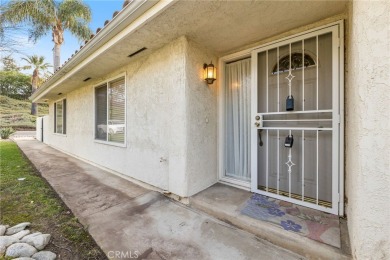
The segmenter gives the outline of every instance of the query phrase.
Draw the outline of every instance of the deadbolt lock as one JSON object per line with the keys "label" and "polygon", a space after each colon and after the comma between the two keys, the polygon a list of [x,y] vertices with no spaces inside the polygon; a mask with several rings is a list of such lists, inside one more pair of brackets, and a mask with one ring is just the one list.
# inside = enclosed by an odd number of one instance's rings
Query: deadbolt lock
{"label": "deadbolt lock", "polygon": [[260,120],[260,116],[257,115],[255,118],[256,120]]}
{"label": "deadbolt lock", "polygon": [[294,139],[293,136],[294,135],[288,135],[285,140],[284,146],[288,148],[292,148]]}

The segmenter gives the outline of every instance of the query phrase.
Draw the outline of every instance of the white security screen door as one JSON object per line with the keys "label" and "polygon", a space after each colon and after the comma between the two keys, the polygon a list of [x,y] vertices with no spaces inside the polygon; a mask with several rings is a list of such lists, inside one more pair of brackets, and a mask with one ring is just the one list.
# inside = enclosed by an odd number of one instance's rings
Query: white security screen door
{"label": "white security screen door", "polygon": [[339,214],[340,124],[340,80],[339,24],[262,47],[252,52],[252,96],[251,121],[252,125],[251,138],[251,156],[252,172],[251,187],[252,191],[272,197],[335,214]]}

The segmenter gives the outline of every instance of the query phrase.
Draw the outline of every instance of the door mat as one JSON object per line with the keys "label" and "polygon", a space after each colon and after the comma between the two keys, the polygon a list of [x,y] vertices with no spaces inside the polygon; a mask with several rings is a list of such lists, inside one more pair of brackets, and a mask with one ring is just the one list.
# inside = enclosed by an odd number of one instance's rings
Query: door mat
{"label": "door mat", "polygon": [[279,200],[258,194],[253,194],[246,202],[242,208],[241,213],[255,219],[269,222],[287,231],[296,233],[309,238],[335,247],[340,248],[340,233],[339,220],[338,216],[326,213],[316,210],[296,205],[292,203]]}

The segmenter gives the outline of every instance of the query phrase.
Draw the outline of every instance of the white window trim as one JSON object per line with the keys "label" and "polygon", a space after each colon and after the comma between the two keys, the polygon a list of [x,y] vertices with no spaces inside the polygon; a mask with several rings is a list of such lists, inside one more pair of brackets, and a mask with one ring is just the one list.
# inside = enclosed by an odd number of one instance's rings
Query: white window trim
{"label": "white window trim", "polygon": [[[67,97],[65,96],[55,101],[54,104],[53,110],[55,124],[57,121],[56,114],[57,110],[56,105],[57,107],[57,103],[62,102],[62,106],[63,105],[63,101],[67,99]],[[53,133],[54,135],[66,137],[67,135],[67,130],[65,134],[63,132],[65,131],[62,131],[62,133],[57,133],[57,126],[56,124],[54,125],[54,129]],[[64,127],[64,113],[67,120],[67,112],[68,102],[65,109],[63,107],[62,112],[62,122]],[[66,125],[67,127],[67,122]]]}
{"label": "white window trim", "polygon": [[[127,77],[126,72],[125,72],[112,77],[98,83],[93,86],[94,91],[93,92],[93,109],[94,113],[93,114],[94,118],[93,123],[93,138],[95,143],[96,143],[113,146],[126,148],[127,146]],[[98,140],[96,138],[96,107],[96,89],[101,86],[105,84],[107,88],[109,83],[123,77],[124,78],[125,86],[125,109],[124,113],[125,117],[125,126],[124,139],[124,143],[118,143],[110,141]],[[108,97],[107,99],[107,110],[108,108]]]}

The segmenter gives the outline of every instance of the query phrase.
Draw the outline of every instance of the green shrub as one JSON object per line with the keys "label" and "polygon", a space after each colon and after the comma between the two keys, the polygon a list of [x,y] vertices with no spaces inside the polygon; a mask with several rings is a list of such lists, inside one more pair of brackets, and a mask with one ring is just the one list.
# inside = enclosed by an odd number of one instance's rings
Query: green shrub
{"label": "green shrub", "polygon": [[1,139],[8,139],[11,134],[14,133],[14,129],[12,127],[8,127],[6,128],[2,128],[0,129],[0,133]]}

